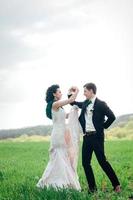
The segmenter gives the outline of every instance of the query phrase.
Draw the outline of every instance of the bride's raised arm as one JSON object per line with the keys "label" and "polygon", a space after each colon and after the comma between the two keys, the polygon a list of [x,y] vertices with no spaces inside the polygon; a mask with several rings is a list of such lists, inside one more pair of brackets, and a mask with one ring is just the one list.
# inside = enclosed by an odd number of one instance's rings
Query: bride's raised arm
{"label": "bride's raised arm", "polygon": [[70,96],[71,97],[65,100],[59,100],[53,103],[52,108],[55,110],[59,109],[58,108],[68,104],[70,104],[75,101],[76,98],[79,91],[78,88],[74,87],[76,88],[72,95]]}
{"label": "bride's raised arm", "polygon": [[[81,109],[82,109],[83,103],[84,102],[80,102],[74,101],[70,103],[71,106],[75,105],[79,107]],[[77,87],[71,87],[68,92],[68,98],[70,98],[74,92],[76,88]]]}

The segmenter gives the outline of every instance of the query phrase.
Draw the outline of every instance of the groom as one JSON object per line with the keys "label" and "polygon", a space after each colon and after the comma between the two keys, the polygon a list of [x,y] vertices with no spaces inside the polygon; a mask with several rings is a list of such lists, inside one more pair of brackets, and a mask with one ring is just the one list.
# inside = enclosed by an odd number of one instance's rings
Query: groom
{"label": "groom", "polygon": [[[83,102],[74,102],[70,105],[77,105],[80,109],[81,107],[81,113],[79,117],[79,120],[84,134],[83,138],[82,155],[82,164],[84,169],[88,184],[89,188],[89,192],[95,192],[97,189],[95,179],[91,165],[91,161],[93,150],[99,163],[101,167],[111,181],[114,191],[118,193],[119,192],[121,191],[119,181],[113,169],[108,161],[105,156],[104,149],[104,129],[106,129],[112,124],[115,119],[115,117],[113,113],[107,105],[106,103],[100,100],[96,97],[96,91],[97,89],[95,84],[93,83],[88,83],[84,85],[84,94],[86,98],[87,99]],[[105,117],[107,117],[107,119],[105,122]]]}

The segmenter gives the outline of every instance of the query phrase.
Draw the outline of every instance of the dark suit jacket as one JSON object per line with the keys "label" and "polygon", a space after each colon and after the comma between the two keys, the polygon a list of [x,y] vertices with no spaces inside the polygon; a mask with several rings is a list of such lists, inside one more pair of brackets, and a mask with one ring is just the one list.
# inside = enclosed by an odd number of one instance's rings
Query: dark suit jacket
{"label": "dark suit jacket", "polygon": [[[104,137],[104,129],[106,129],[112,124],[115,119],[116,118],[114,114],[104,101],[102,101],[97,98],[96,98],[93,109],[92,121],[97,133],[97,136],[101,136]],[[85,129],[86,125],[85,115],[86,109],[88,105],[88,100],[83,101],[85,102],[74,102],[70,104],[72,105],[76,105],[81,109],[81,113],[79,117],[79,119],[81,126],[83,130],[83,133],[85,133]],[[105,121],[105,117],[106,115],[107,119]]]}

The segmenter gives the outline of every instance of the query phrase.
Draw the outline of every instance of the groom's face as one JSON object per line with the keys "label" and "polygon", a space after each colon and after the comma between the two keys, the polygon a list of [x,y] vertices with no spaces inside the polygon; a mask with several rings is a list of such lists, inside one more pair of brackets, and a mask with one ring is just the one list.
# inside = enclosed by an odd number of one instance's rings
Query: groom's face
{"label": "groom's face", "polygon": [[88,90],[85,86],[84,89],[84,95],[86,98],[87,99],[91,99],[93,95],[93,93],[92,89],[90,90]]}

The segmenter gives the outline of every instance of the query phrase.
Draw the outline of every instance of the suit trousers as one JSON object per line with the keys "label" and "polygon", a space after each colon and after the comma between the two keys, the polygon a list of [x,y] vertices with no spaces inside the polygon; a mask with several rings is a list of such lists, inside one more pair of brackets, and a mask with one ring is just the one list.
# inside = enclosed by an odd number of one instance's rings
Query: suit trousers
{"label": "suit trousers", "polygon": [[98,137],[96,132],[96,134],[94,135],[86,135],[83,137],[82,154],[82,164],[84,169],[88,184],[90,190],[93,191],[97,189],[97,188],[93,171],[91,165],[91,160],[93,152],[93,150],[99,163],[101,167],[106,174],[110,180],[114,188],[118,185],[120,185],[119,181],[113,169],[110,164],[107,160],[104,151],[104,138],[102,137]]}

